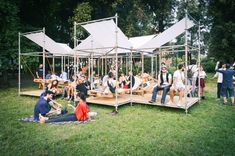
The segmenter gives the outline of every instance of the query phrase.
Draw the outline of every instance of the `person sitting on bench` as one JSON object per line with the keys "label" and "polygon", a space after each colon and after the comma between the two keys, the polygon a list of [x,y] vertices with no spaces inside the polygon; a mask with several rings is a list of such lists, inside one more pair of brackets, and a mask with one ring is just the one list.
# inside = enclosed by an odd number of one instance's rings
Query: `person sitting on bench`
{"label": "person sitting on bench", "polygon": [[158,76],[157,86],[155,88],[154,86],[152,97],[150,101],[149,102],[149,103],[153,103],[156,102],[157,95],[158,91],[163,90],[161,101],[162,106],[165,102],[165,100],[166,96],[170,89],[172,82],[172,76],[169,72],[168,74],[167,68],[168,67],[164,66],[161,68],[161,72]]}
{"label": "person sitting on bench", "polygon": [[[129,71],[129,76],[126,83],[128,86],[128,88],[131,88],[131,86],[133,87],[135,83],[135,77],[133,75],[132,71]],[[132,82],[132,85],[131,84]]]}
{"label": "person sitting on bench", "polygon": [[171,88],[170,89],[170,100],[168,104],[171,105],[175,104],[174,103],[174,92],[177,91],[179,92],[179,100],[177,104],[177,106],[180,106],[182,103],[182,99],[184,95],[185,87],[185,86],[183,82],[185,81],[184,70],[185,68],[183,64],[179,64],[178,66],[178,70],[175,71],[173,75],[173,84]]}

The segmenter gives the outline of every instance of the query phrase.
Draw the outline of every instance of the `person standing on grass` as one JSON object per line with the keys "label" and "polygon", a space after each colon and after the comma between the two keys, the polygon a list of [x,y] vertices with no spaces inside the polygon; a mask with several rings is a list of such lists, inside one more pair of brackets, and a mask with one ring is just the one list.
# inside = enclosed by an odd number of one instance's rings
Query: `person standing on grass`
{"label": "person standing on grass", "polygon": [[[37,68],[36,73],[37,79],[43,79],[43,64],[40,64],[38,70]],[[42,83],[39,83],[39,89],[44,86],[43,85]]]}
{"label": "person standing on grass", "polygon": [[[214,78],[218,77],[217,82],[217,97],[218,99],[222,96],[221,95],[222,90],[221,92],[222,89],[223,75],[222,73],[216,72],[216,74],[212,77]],[[225,70],[226,68],[225,67],[226,65],[221,62],[218,61],[216,64],[215,70],[218,70],[216,69],[221,70]]]}
{"label": "person standing on grass", "polygon": [[155,88],[154,86],[152,97],[150,101],[149,102],[149,103],[153,103],[156,102],[156,99],[158,91],[163,90],[161,101],[162,106],[163,105],[165,104],[165,100],[166,96],[170,89],[172,82],[172,76],[169,72],[168,74],[167,68],[166,66],[162,66],[162,68],[161,72],[158,76],[157,86]]}
{"label": "person standing on grass", "polygon": [[222,94],[224,102],[223,102],[226,106],[227,102],[227,93],[228,93],[231,99],[231,105],[234,105],[234,90],[233,81],[233,77],[235,74],[235,70],[230,69],[230,65],[228,64],[226,64],[226,70],[220,70],[218,69],[215,71],[223,74],[222,90]]}

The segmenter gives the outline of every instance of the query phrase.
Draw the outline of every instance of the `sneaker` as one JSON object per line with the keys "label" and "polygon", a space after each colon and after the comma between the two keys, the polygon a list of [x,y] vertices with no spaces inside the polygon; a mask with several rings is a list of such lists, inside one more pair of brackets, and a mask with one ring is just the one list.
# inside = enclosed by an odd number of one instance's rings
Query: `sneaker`
{"label": "sneaker", "polygon": [[155,103],[155,101],[150,100],[149,103]]}
{"label": "sneaker", "polygon": [[117,115],[118,113],[118,111],[114,110],[109,114],[113,115]]}

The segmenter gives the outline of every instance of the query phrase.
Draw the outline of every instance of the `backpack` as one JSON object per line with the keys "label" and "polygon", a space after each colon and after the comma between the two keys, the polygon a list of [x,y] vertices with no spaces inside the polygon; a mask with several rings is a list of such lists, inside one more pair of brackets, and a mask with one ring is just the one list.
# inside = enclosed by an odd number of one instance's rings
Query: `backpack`
{"label": "backpack", "polygon": [[187,78],[192,78],[193,76],[193,74],[192,69],[194,65],[192,65],[190,69],[187,70]]}

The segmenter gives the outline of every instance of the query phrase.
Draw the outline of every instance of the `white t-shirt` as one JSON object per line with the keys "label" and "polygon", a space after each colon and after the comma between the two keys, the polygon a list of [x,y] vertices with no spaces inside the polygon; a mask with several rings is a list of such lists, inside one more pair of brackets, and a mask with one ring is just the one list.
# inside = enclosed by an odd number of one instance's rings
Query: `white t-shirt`
{"label": "white t-shirt", "polygon": [[[217,83],[222,83],[223,79],[223,74],[219,72],[216,72],[215,76],[213,77],[217,77],[218,75]],[[218,70],[226,70],[222,68],[221,68]]]}
{"label": "white t-shirt", "polygon": [[198,75],[199,72],[199,77],[205,79],[206,75],[205,71],[200,71],[195,73],[197,73],[197,77]]}
{"label": "white t-shirt", "polygon": [[185,78],[184,73],[184,72],[179,71],[181,70],[176,70],[174,73],[173,78],[175,78],[175,83],[177,84],[178,83],[182,83],[182,85]]}

